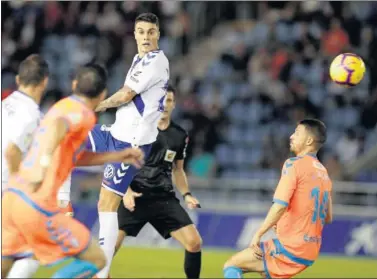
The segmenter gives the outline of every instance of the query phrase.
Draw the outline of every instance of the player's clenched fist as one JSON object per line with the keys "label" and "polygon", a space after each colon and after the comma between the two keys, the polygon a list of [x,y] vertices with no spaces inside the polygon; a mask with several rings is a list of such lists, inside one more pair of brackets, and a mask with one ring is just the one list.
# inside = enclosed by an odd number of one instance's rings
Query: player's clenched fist
{"label": "player's clenched fist", "polygon": [[138,168],[141,168],[144,163],[144,153],[141,149],[137,148],[127,148],[120,152],[121,157],[119,161],[120,161],[127,164],[131,164]]}

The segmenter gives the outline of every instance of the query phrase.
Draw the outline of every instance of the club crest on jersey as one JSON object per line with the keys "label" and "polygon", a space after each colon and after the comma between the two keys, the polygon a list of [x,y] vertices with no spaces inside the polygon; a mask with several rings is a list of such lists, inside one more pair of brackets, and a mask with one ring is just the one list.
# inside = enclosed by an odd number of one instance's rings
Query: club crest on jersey
{"label": "club crest on jersey", "polygon": [[176,152],[168,149],[166,152],[164,160],[169,162],[173,162],[176,155]]}
{"label": "club crest on jersey", "polygon": [[115,169],[113,165],[109,164],[108,164],[105,169],[104,172],[104,178],[106,179],[110,179],[114,176],[115,172]]}

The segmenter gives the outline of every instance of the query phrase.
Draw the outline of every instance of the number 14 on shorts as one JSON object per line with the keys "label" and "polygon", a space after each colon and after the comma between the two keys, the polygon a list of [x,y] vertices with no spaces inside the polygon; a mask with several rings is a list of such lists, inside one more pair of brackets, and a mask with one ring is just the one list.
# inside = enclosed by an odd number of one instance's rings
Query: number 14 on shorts
{"label": "number 14 on shorts", "polygon": [[324,225],[325,223],[326,215],[328,206],[329,192],[325,191],[323,194],[322,200],[320,200],[320,188],[317,186],[312,189],[311,194],[311,198],[314,199],[314,204],[315,206],[312,218],[312,223],[316,223],[319,219],[321,220],[321,224]]}

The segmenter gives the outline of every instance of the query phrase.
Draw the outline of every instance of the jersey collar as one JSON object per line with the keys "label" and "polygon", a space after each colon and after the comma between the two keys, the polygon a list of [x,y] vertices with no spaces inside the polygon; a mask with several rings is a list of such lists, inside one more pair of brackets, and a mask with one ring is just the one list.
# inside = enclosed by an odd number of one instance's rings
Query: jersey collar
{"label": "jersey collar", "polygon": [[316,154],[314,153],[307,153],[306,155],[311,157],[315,159],[318,159]]}
{"label": "jersey collar", "polygon": [[163,132],[167,131],[170,127],[171,125],[171,121],[168,126],[164,129],[162,130],[158,127],[157,127],[159,132]]}
{"label": "jersey collar", "polygon": [[81,106],[85,108],[85,110],[90,111],[88,112],[94,113],[79,97],[73,94],[68,97],[69,98],[79,103],[80,103]]}
{"label": "jersey collar", "polygon": [[[136,54],[136,58],[134,64],[135,62],[135,65],[145,57],[144,55],[144,57],[140,57],[139,54]],[[157,50],[148,51],[150,52],[146,53],[147,54],[151,52],[159,52],[163,50],[159,49],[155,49]]]}
{"label": "jersey collar", "polygon": [[23,92],[19,90],[17,90],[13,93],[18,93],[18,97],[19,96],[24,100],[34,107],[39,110],[40,109],[40,105],[36,103],[36,101],[30,96]]}

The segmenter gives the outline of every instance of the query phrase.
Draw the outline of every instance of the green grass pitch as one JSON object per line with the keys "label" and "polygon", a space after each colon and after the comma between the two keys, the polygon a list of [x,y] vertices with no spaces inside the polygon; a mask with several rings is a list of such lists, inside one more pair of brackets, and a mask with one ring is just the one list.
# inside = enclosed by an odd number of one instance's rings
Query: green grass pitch
{"label": "green grass pitch", "polygon": [[[136,248],[130,247],[123,247],[116,256],[113,262],[111,273],[111,278],[185,278],[183,270],[183,263],[184,253],[183,249]],[[377,278],[377,260],[366,258],[351,258],[339,257],[321,256],[314,264],[296,278]],[[213,250],[204,249],[202,259],[202,278],[223,278],[222,273],[222,267],[224,263],[235,251]],[[52,268],[40,268],[35,277],[36,278],[50,278],[54,271],[63,265]],[[244,277],[251,278],[261,278],[257,275],[248,274]]]}

